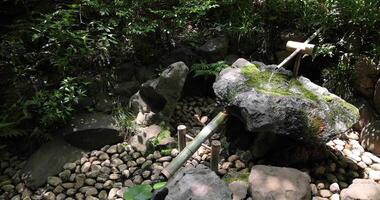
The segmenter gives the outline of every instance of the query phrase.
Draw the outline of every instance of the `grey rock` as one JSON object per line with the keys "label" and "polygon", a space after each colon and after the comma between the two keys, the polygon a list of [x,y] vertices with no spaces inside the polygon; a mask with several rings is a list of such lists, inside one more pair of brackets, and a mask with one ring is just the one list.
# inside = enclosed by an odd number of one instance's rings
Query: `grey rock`
{"label": "grey rock", "polygon": [[46,183],[48,176],[53,176],[59,173],[62,169],[65,163],[73,162],[78,159],[82,156],[83,151],[71,145],[66,142],[61,138],[54,138],[51,141],[41,146],[28,160],[26,166],[22,170],[22,177],[26,178],[25,182],[28,187],[32,189],[36,189]]}
{"label": "grey rock", "polygon": [[378,78],[380,74],[380,66],[376,65],[372,60],[366,57],[363,57],[357,61],[354,66],[354,88],[358,91],[363,95],[369,98],[372,98],[374,94],[375,86],[378,80]]}
{"label": "grey rock", "polygon": [[119,133],[119,127],[116,126],[116,122],[114,117],[110,114],[99,113],[93,112],[95,113],[83,113],[74,115],[71,121],[64,129],[63,134],[66,141],[75,146],[84,149],[88,149],[90,150],[95,149],[99,149],[105,145],[114,144],[122,141],[123,139]]}
{"label": "grey rock", "polygon": [[208,61],[213,62],[220,60],[223,60],[226,56],[228,49],[229,45],[229,41],[227,37],[223,36],[215,38],[213,38],[209,40],[203,45],[197,49],[201,55],[205,56],[208,60]]}
{"label": "grey rock", "polygon": [[75,170],[76,166],[76,164],[74,163],[67,163],[62,167],[66,170],[70,170],[71,171]]}
{"label": "grey rock", "polygon": [[170,119],[171,116],[175,108],[177,102],[180,97],[182,90],[184,84],[189,70],[186,65],[182,62],[177,62],[172,64],[165,70],[160,74],[159,78],[149,81],[143,84],[140,89],[136,94],[131,97],[129,104],[132,112],[138,116],[142,116],[137,121],[137,123],[146,125],[150,125],[161,121]]}
{"label": "grey rock", "polygon": [[165,199],[166,200],[179,200],[177,199],[186,200],[216,200],[214,199],[223,200],[230,200],[232,195],[226,184],[212,171],[208,168],[203,165],[199,165],[195,168],[183,168],[172,178],[168,182],[166,186],[168,188],[169,192]]}
{"label": "grey rock", "polygon": [[59,172],[59,176],[65,183],[65,181],[69,181],[71,173],[70,170],[66,170],[62,171],[60,174]]}
{"label": "grey rock", "polygon": [[244,199],[247,195],[248,189],[248,183],[243,181],[232,181],[228,186],[231,191],[232,191],[233,197],[232,199],[235,200],[240,200]]}
{"label": "grey rock", "polygon": [[[227,130],[227,138],[232,146],[237,146],[243,149],[253,148],[252,153],[257,157],[263,156],[269,151],[271,147],[276,146],[276,140],[279,137],[289,137],[296,141],[301,141],[308,144],[323,144],[332,138],[352,127],[357,121],[359,117],[358,109],[337,96],[331,93],[325,88],[319,86],[313,83],[308,79],[304,77],[293,78],[291,72],[281,68],[275,71],[276,66],[256,62],[250,63],[243,59],[239,59],[234,63],[232,67],[222,70],[213,86],[216,95],[227,108],[227,110],[232,118],[241,122],[244,129],[233,133],[233,130]],[[272,73],[274,74],[271,82],[268,81]],[[236,136],[236,132],[242,133]]]}
{"label": "grey rock", "polygon": [[311,199],[310,177],[306,174],[298,170],[292,168],[288,168],[274,167],[261,165],[257,165],[252,168],[248,179],[250,190],[250,192],[253,199],[261,200],[262,199],[282,199],[303,200],[307,200]]}

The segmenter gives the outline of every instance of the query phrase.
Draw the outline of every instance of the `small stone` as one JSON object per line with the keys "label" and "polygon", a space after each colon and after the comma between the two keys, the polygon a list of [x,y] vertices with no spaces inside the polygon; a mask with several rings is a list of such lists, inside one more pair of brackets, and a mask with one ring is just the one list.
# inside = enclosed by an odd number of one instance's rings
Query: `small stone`
{"label": "small stone", "polygon": [[231,167],[232,163],[230,162],[224,162],[221,167],[223,169],[227,170]]}
{"label": "small stone", "polygon": [[147,169],[153,164],[153,161],[152,160],[148,160],[144,162],[141,167],[142,170]]}
{"label": "small stone", "polygon": [[154,151],[153,154],[154,159],[156,159],[156,160],[162,157],[161,156],[161,155],[159,151]]}
{"label": "small stone", "polygon": [[374,171],[370,171],[368,175],[369,175],[369,179],[376,180],[374,181],[379,181],[380,179],[380,171],[378,171],[372,170]]}
{"label": "small stone", "polygon": [[332,183],[330,186],[330,191],[333,193],[339,193],[340,192],[340,188],[338,183]]}
{"label": "small stone", "polygon": [[105,181],[105,182],[103,186],[105,189],[109,189],[112,188],[113,184],[113,181],[112,180],[109,180]]}
{"label": "small stone", "polygon": [[71,173],[71,171],[69,170],[66,170],[62,171],[60,174],[59,172],[59,176],[62,180],[63,181],[69,181]]}
{"label": "small stone", "polygon": [[56,186],[58,187],[54,187],[56,188],[52,191],[55,193],[60,193],[64,191],[64,188],[60,185]]}
{"label": "small stone", "polygon": [[109,157],[107,153],[105,153],[103,152],[99,154],[99,159],[100,161],[104,161],[109,159]]}
{"label": "small stone", "polygon": [[86,162],[82,165],[81,170],[82,173],[87,173],[89,170],[91,166],[91,163],[90,162]]}
{"label": "small stone", "polygon": [[369,157],[365,154],[364,153],[361,157],[362,161],[367,165],[371,165],[373,163],[370,157]]}
{"label": "small stone", "polygon": [[75,195],[76,191],[74,188],[71,188],[67,190],[66,193],[68,196],[71,196]]}
{"label": "small stone", "polygon": [[117,158],[113,158],[111,161],[111,166],[116,167],[117,167],[122,164],[123,164],[123,161],[121,159]]}
{"label": "small stone", "polygon": [[120,175],[118,174],[112,174],[108,177],[112,180],[118,180],[120,177]]}
{"label": "small stone", "polygon": [[47,183],[50,185],[55,186],[57,186],[62,183],[62,180],[58,177],[53,176],[49,176],[47,179]]}
{"label": "small stone", "polygon": [[63,182],[62,187],[66,189],[73,188],[74,187],[74,183],[64,183]]}
{"label": "small stone", "polygon": [[117,153],[117,146],[115,145],[113,145],[109,147],[106,152],[110,154],[114,154]]}
{"label": "small stone", "polygon": [[142,155],[138,152],[133,152],[132,155],[133,158],[136,159]]}
{"label": "small stone", "polygon": [[335,148],[336,149],[339,151],[343,151],[345,149],[344,146],[340,145],[336,145]]}
{"label": "small stone", "polygon": [[360,168],[364,169],[368,167],[363,161],[358,162],[357,164]]}
{"label": "small stone", "polygon": [[176,157],[179,153],[179,150],[175,149],[172,149],[171,151],[171,155],[172,157]]}
{"label": "small stone", "polygon": [[326,189],[323,189],[319,191],[321,197],[328,198],[332,195],[331,191]]}
{"label": "small stone", "polygon": [[347,144],[343,141],[339,139],[334,139],[333,142],[337,145],[345,146],[343,145]]}
{"label": "small stone", "polygon": [[137,163],[134,161],[128,161],[127,164],[128,167],[132,167],[137,166]]}
{"label": "small stone", "polygon": [[310,184],[312,195],[315,196],[318,194],[318,189],[316,185],[314,184]]}
{"label": "small stone", "polygon": [[235,163],[235,167],[239,170],[245,168],[245,164],[239,160],[236,160]]}
{"label": "small stone", "polygon": [[56,196],[56,200],[64,200],[66,197],[67,196],[63,193],[61,193]]}
{"label": "small stone", "polygon": [[151,175],[151,172],[147,170],[148,171],[144,171],[142,174],[142,176],[145,180],[146,179]]}
{"label": "small stone", "polygon": [[376,164],[372,164],[371,167],[370,165],[371,169],[375,170],[380,171],[380,164],[378,163],[374,163]]}
{"label": "small stone", "polygon": [[108,194],[108,199],[112,199],[116,197],[117,193],[117,191],[120,189],[116,188],[112,188]]}
{"label": "small stone", "polygon": [[108,195],[107,192],[108,191],[102,190],[101,190],[98,195],[98,198],[101,200],[106,200]]}
{"label": "small stone", "polygon": [[347,134],[347,138],[354,140],[359,140],[359,138],[358,134],[354,133],[355,132],[351,132]]}
{"label": "small stone", "polygon": [[133,177],[133,183],[136,184],[141,184],[143,180],[143,178],[139,175],[137,175]]}
{"label": "small stone", "polygon": [[325,184],[321,182],[317,184],[317,188],[320,190],[325,188]]}
{"label": "small stone", "polygon": [[347,156],[352,155],[352,151],[348,149],[344,149],[343,152],[343,154]]}
{"label": "small stone", "polygon": [[326,170],[327,169],[323,166],[319,166],[314,170],[314,174],[317,176],[321,176],[325,174]]}
{"label": "small stone", "polygon": [[332,197],[331,195],[330,200],[340,200],[340,195],[336,193],[337,194],[332,194]]}
{"label": "small stone", "polygon": [[161,162],[166,162],[171,161],[172,157],[170,156],[165,156],[160,158],[156,161]]}
{"label": "small stone", "polygon": [[140,165],[144,163],[145,162],[145,158],[141,157],[137,159],[136,162],[139,166]]}
{"label": "small stone", "polygon": [[56,198],[55,194],[52,192],[46,192],[43,196],[45,200],[55,200]]}
{"label": "small stone", "polygon": [[85,194],[86,198],[88,196],[93,196],[98,194],[98,192],[96,188],[91,186],[85,186],[84,188],[83,186],[80,190],[81,192]]}
{"label": "small stone", "polygon": [[85,180],[86,185],[90,185],[91,186],[95,185],[96,182],[97,181],[91,178],[88,178],[86,179]]}
{"label": "small stone", "polygon": [[13,191],[15,187],[14,185],[8,184],[6,185],[4,185],[0,188],[6,192],[10,193],[13,192]]}

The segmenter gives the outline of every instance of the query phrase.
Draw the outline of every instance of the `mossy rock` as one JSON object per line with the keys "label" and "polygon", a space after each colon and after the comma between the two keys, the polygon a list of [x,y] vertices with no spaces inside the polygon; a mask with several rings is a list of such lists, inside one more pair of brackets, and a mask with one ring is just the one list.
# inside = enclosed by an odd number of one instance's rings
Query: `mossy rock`
{"label": "mossy rock", "polygon": [[[277,69],[275,65],[268,65],[258,62],[251,63],[243,59],[239,59],[229,68],[225,69],[219,74],[213,87],[216,95],[226,107],[232,118],[237,117],[244,125],[247,133],[263,133],[270,135],[274,134],[288,136],[296,140],[302,141],[307,143],[312,142],[325,142],[341,133],[346,131],[356,123],[359,117],[359,113],[357,108],[339,97],[331,93],[326,89],[315,84],[305,77],[294,77],[291,72],[282,68]],[[231,133],[232,137],[246,137],[237,134],[241,133]],[[248,141],[253,138],[248,137],[243,140]],[[233,141],[233,138],[229,138],[229,142]]]}

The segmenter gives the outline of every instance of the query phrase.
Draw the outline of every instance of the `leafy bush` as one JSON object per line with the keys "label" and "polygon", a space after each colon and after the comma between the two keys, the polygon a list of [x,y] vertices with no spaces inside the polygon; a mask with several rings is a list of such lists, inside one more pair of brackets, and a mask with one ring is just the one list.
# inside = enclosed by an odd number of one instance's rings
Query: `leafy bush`
{"label": "leafy bush", "polygon": [[224,61],[217,61],[219,62],[208,64],[204,63],[194,64],[191,69],[194,73],[194,77],[201,76],[216,76],[221,71],[225,68],[229,67],[228,66]]}

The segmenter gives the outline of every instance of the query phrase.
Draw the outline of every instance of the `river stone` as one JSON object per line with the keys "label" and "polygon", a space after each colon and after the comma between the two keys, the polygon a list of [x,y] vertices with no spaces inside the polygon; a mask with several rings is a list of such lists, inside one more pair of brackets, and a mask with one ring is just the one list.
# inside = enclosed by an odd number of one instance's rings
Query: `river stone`
{"label": "river stone", "polygon": [[[257,62],[250,63],[243,59],[239,59],[230,67],[223,70],[218,76],[213,86],[215,94],[220,100],[221,104],[225,106],[230,116],[227,122],[227,128],[231,129],[236,128],[236,123],[240,123],[244,130],[227,130],[227,138],[232,146],[248,149],[252,146],[259,152],[252,151],[256,157],[262,156],[269,151],[270,146],[276,146],[276,138],[280,137],[285,137],[308,144],[324,144],[337,135],[346,131],[356,123],[359,117],[358,109],[337,96],[331,93],[326,89],[315,84],[308,79],[302,76],[294,78],[291,72],[282,68],[276,70],[276,65],[267,65]],[[273,74],[270,84],[269,82],[272,72]],[[229,122],[233,125],[228,126]]]}
{"label": "river stone", "polygon": [[277,199],[307,200],[311,199],[311,190],[310,183],[311,179],[307,174],[300,171],[296,169],[290,168],[273,167],[271,166],[257,165],[252,167],[248,180],[251,194],[252,198],[256,200]]}
{"label": "river stone", "polygon": [[46,183],[47,177],[55,175],[59,173],[62,169],[65,163],[73,162],[81,157],[83,152],[82,150],[71,145],[66,142],[61,138],[53,138],[52,140],[45,144],[40,147],[28,160],[26,166],[22,170],[22,177],[26,178],[25,182],[28,187],[32,189],[36,189]]}
{"label": "river stone", "polygon": [[372,200],[379,199],[380,193],[380,185],[373,181],[374,180],[362,179],[354,179],[352,184],[347,188],[342,190],[340,194],[341,194],[341,199],[344,200]]}
{"label": "river stone", "polygon": [[185,63],[181,62],[177,62],[170,65],[167,69],[163,71],[157,79],[147,81],[143,84],[138,92],[131,97],[129,104],[132,113],[137,115],[136,121],[138,124],[149,125],[170,119],[172,115],[182,92],[182,89],[186,79],[189,70]]}
{"label": "river stone", "polygon": [[66,141],[75,146],[80,148],[89,150],[98,149],[106,145],[110,145],[115,144],[122,141],[122,138],[119,133],[119,129],[116,125],[115,118],[110,114],[98,113],[95,112],[91,113],[83,113],[74,115],[71,121],[64,129],[64,137]]}
{"label": "river stone", "polygon": [[360,142],[363,147],[367,150],[377,155],[380,155],[380,120],[376,120],[376,121],[371,122],[366,126],[362,129],[360,136]]}
{"label": "river stone", "polygon": [[166,200],[205,200],[230,200],[232,195],[225,182],[220,179],[216,174],[204,165],[201,164],[194,168],[190,167],[183,168],[175,174],[175,176],[169,180],[166,186],[168,188],[169,192],[165,199]]}

